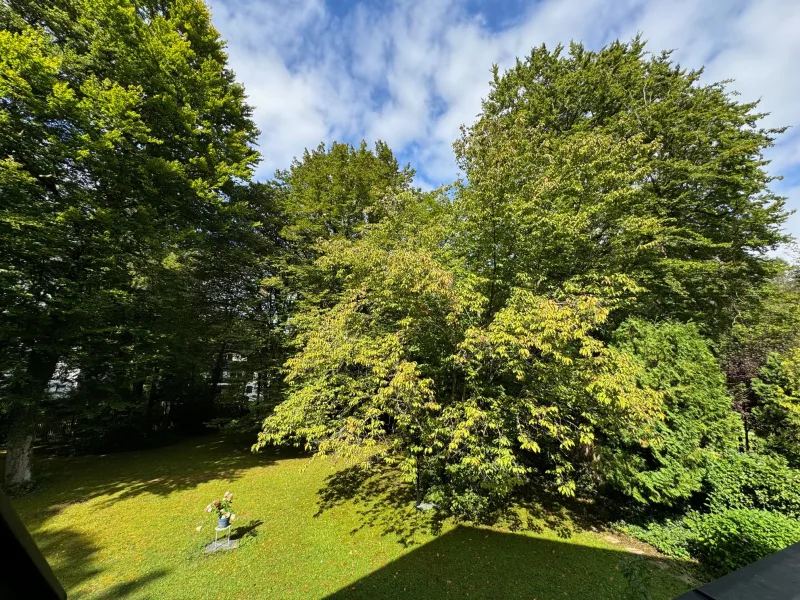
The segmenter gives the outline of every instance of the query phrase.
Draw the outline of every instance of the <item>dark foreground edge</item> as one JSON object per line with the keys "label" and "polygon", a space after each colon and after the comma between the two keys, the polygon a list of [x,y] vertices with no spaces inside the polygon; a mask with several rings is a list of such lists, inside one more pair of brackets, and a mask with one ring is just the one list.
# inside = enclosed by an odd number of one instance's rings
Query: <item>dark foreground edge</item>
{"label": "dark foreground edge", "polygon": [[800,600],[800,542],[778,552],[681,596],[677,600]]}
{"label": "dark foreground edge", "polygon": [[44,557],[14,510],[5,494],[0,489],[0,545],[3,549],[2,568],[0,572],[0,599],[19,599],[66,600],[66,594]]}

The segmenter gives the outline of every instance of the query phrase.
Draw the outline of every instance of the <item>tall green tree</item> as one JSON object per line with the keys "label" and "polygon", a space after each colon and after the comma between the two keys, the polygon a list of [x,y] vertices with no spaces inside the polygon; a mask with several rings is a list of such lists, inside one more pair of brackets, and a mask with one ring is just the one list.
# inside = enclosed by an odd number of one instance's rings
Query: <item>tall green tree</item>
{"label": "tall green tree", "polygon": [[316,268],[329,273],[340,291],[335,301],[304,309],[296,317],[299,352],[288,361],[288,397],[265,422],[256,447],[271,443],[292,443],[313,449],[321,455],[333,453],[359,459],[378,456],[401,469],[416,488],[419,500],[424,494],[464,514],[476,514],[490,507],[484,499],[502,500],[538,473],[564,494],[575,494],[575,465],[591,456],[597,436],[605,429],[647,440],[646,430],[660,417],[660,395],[637,384],[637,365],[592,335],[625,293],[625,278],[546,297],[516,288],[505,307],[485,324],[487,298],[479,291],[480,283],[453,248],[449,233],[458,217],[446,196],[404,192],[396,196],[384,221],[366,228],[356,240],[334,239],[317,245]]}
{"label": "tall green tree", "polygon": [[[723,376],[702,335],[717,337],[731,326],[739,298],[754,294],[779,268],[765,253],[786,238],[779,229],[786,218],[783,199],[771,194],[762,152],[781,130],[760,130],[754,104],[739,104],[723,84],[702,85],[700,75],[673,64],[668,53],[650,56],[639,38],[591,52],[574,43],[568,52],[539,48],[494,81],[480,117],[454,145],[466,178],[451,196],[388,193],[377,211],[363,211],[353,220],[337,220],[301,222],[292,230],[320,240],[304,258],[309,302],[297,309],[298,353],[288,361],[288,398],[265,423],[258,444],[287,442],[309,445],[319,453],[380,454],[399,464],[417,487],[461,514],[479,514],[538,478],[564,494],[575,494],[586,476],[614,477],[623,491],[646,502],[672,503],[699,489],[710,457],[730,447],[736,431]],[[300,206],[318,206],[319,193],[299,196]],[[321,168],[314,184],[329,189],[331,176]],[[614,331],[632,315],[646,320],[630,322],[614,343]],[[629,461],[611,466],[615,450]],[[337,228],[339,222],[359,224],[356,229]]]}
{"label": "tall green tree", "polygon": [[733,324],[721,339],[720,350],[721,361],[734,399],[734,405],[744,424],[744,447],[748,452],[751,448],[751,431],[754,426],[752,412],[758,401],[753,384],[766,364],[770,355],[784,356],[800,342],[800,281],[797,268],[785,264],[781,273],[775,278],[752,290],[751,294],[740,299],[735,306],[735,316]]}
{"label": "tall green tree", "polygon": [[410,189],[414,172],[409,166],[401,168],[388,145],[379,140],[372,151],[363,140],[358,147],[334,142],[329,148],[322,144],[312,151],[306,150],[301,159],[295,159],[289,169],[276,172],[276,178],[286,222],[280,233],[287,244],[283,274],[286,288],[299,300],[314,303],[329,301],[338,293],[335,281],[326,273],[314,267],[314,261],[320,254],[316,244],[330,240],[354,240],[361,236],[364,230],[385,218],[395,195]]}
{"label": "tall green tree", "polygon": [[311,151],[306,150],[301,159],[295,159],[289,169],[277,172],[276,178],[286,188],[285,211],[289,221],[282,233],[289,240],[311,246],[318,240],[339,237],[351,239],[358,235],[365,225],[378,222],[387,215],[386,202],[397,192],[409,189],[414,173],[409,166],[401,168],[388,145],[380,141],[376,142],[374,151],[363,140],[358,147],[335,142],[328,149],[323,143]]}
{"label": "tall green tree", "polygon": [[[205,247],[229,228],[239,207],[233,192],[235,182],[248,179],[258,154],[252,149],[257,134],[242,89],[227,66],[223,45],[200,0],[122,2],[115,0],[62,0],[52,3],[13,0],[0,5],[0,194],[4,200],[0,215],[1,341],[13,363],[3,370],[3,410],[9,423],[8,484],[28,480],[32,425],[39,419],[43,395],[57,363],[85,341],[85,329],[104,323],[119,323],[119,315],[171,270],[191,272]],[[132,331],[119,331],[121,336],[138,335]]]}
{"label": "tall green tree", "polygon": [[733,318],[732,305],[775,272],[774,262],[764,253],[787,239],[780,229],[785,220],[784,199],[773,195],[763,153],[782,129],[761,129],[755,103],[740,103],[724,83],[701,84],[701,71],[688,71],[673,63],[668,52],[650,55],[639,37],[627,43],[617,41],[596,52],[574,42],[568,49],[538,47],[503,75],[495,68],[490,91],[477,122],[464,130],[454,149],[469,182],[458,199],[464,206],[463,250],[484,277],[492,311],[501,307],[513,284],[536,289],[552,289],[571,279],[625,272],[642,288],[635,312],[652,319],[693,320],[714,336],[727,329]]}

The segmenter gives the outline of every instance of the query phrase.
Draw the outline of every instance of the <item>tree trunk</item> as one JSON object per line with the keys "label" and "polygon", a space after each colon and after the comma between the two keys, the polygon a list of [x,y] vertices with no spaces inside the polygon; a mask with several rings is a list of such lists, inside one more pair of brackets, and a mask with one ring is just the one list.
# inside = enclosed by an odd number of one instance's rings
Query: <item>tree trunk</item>
{"label": "tree trunk", "polygon": [[25,376],[13,389],[11,396],[14,406],[12,407],[10,429],[7,444],[5,483],[7,487],[17,486],[31,481],[31,464],[33,440],[39,406],[58,363],[58,354],[33,349],[29,354]]}
{"label": "tree trunk", "polygon": [[[153,383],[150,388],[145,407],[145,421],[148,435],[156,428],[155,411],[156,402],[162,400],[165,380],[165,376],[161,375],[157,369],[152,378]],[[144,390],[142,387],[142,398]]]}
{"label": "tree trunk", "polygon": [[743,415],[744,429],[744,438],[745,452],[748,453],[750,452],[750,423],[747,415]]}
{"label": "tree trunk", "polygon": [[415,488],[416,502],[415,506],[419,506],[422,502],[422,483],[421,479],[422,475],[422,463],[421,459],[419,455],[417,455],[416,460],[416,475]]}
{"label": "tree trunk", "polygon": [[6,462],[5,481],[6,488],[11,488],[28,483],[31,479],[31,464],[33,437],[32,433],[26,428],[19,431],[9,434]]}

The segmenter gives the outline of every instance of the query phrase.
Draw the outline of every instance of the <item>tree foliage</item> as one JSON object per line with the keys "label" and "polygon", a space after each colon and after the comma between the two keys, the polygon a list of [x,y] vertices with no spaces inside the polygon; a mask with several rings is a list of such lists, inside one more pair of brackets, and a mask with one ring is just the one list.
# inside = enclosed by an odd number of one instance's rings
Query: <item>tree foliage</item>
{"label": "tree foliage", "polygon": [[773,354],[769,356],[757,379],[752,384],[758,403],[753,411],[756,431],[762,442],[764,449],[784,456],[793,467],[800,467],[800,347],[795,347],[783,356]]}
{"label": "tree foliage", "polygon": [[[290,441],[326,453],[391,457],[429,497],[475,514],[540,480],[567,495],[575,494],[580,482],[607,482],[644,503],[674,504],[700,492],[709,463],[739,441],[724,377],[703,336],[718,336],[729,328],[742,297],[751,297],[779,268],[764,253],[783,240],[784,200],[771,194],[762,153],[780,130],[760,130],[754,104],[739,104],[723,84],[700,85],[699,75],[671,63],[668,53],[651,57],[637,39],[591,52],[574,43],[568,52],[539,48],[502,76],[497,70],[481,114],[456,144],[456,153],[468,180],[437,194],[414,193],[398,175],[382,191],[379,202],[351,198],[365,185],[351,185],[349,196],[338,186],[367,155],[340,147],[308,154],[283,179],[298,216],[286,231],[306,252],[305,281],[297,280],[297,293],[308,300],[295,315],[298,353],[287,362],[289,397],[266,422],[258,445]],[[349,206],[355,218],[340,217]]]}
{"label": "tree foliage", "polygon": [[608,456],[609,467],[607,475],[611,483],[642,502],[672,504],[689,498],[701,489],[708,469],[725,451],[738,448],[739,427],[731,406],[724,376],[716,359],[695,325],[672,322],[653,324],[636,318],[625,322],[614,334],[615,345],[635,358],[641,364],[641,386],[662,392],[665,419],[657,424],[658,445],[646,448],[609,445]]}
{"label": "tree foliage", "polygon": [[397,461],[412,480],[425,479],[433,494],[505,496],[536,473],[544,475],[565,494],[574,494],[573,459],[579,453],[589,454],[596,434],[605,427],[629,436],[646,437],[649,424],[659,416],[659,395],[636,385],[636,366],[590,334],[606,320],[626,280],[563,293],[560,297],[542,297],[522,289],[515,290],[506,307],[485,325],[486,299],[476,290],[477,281],[449,246],[447,234],[452,208],[444,197],[404,191],[393,200],[394,212],[353,241],[336,239],[318,245],[317,269],[336,274],[335,286],[342,291],[336,304],[305,311],[296,317],[300,352],[287,362],[290,397],[267,420],[258,445],[287,441],[312,447],[320,454],[337,453],[352,457],[379,453]]}
{"label": "tree foliage", "polygon": [[753,291],[751,295],[740,300],[736,309],[737,313],[733,325],[720,339],[720,357],[734,400],[734,404],[744,423],[745,447],[749,451],[751,444],[751,431],[754,426],[753,409],[759,401],[753,385],[771,354],[782,355],[798,344],[798,332],[800,328],[800,295],[797,268],[784,264],[778,276]]}
{"label": "tree foliage", "polygon": [[644,42],[637,38],[628,43],[615,42],[595,53],[574,42],[567,53],[560,45],[551,51],[542,45],[501,76],[496,66],[490,92],[476,123],[465,129],[456,146],[457,157],[470,182],[462,197],[466,216],[465,230],[476,271],[487,273],[489,294],[496,303],[516,281],[551,288],[576,277],[625,273],[643,288],[635,313],[653,319],[694,320],[710,333],[719,334],[732,320],[732,304],[773,273],[773,263],[763,253],[786,239],[779,226],[785,221],[784,200],[771,194],[762,153],[781,130],[761,130],[755,104],[739,103],[723,83],[704,85],[699,82],[701,71],[688,71],[673,63],[668,52],[652,55],[645,53]]}
{"label": "tree foliage", "polygon": [[[649,54],[640,38],[591,51],[579,44],[535,49],[502,75],[496,67],[481,113],[454,144],[465,179],[428,193],[414,187],[411,166],[401,166],[387,144],[320,144],[266,182],[252,182],[257,129],[202,0],[59,0],[49,3],[9,0],[0,5],[0,418],[8,443],[12,484],[30,477],[28,460],[36,428],[47,431],[46,421],[71,422],[73,451],[123,447],[212,422],[261,427],[255,448],[285,443],[398,469],[423,498],[462,518],[479,519],[534,492],[610,499],[642,518],[672,517],[634,530],[681,554],[694,553],[714,568],[729,568],[796,538],[800,352],[796,332],[800,317],[796,270],[767,254],[786,240],[784,199],[772,194],[764,153],[782,129],[762,129],[756,103],[740,103],[726,83],[702,84],[701,73],[673,63],[669,53]],[[77,383],[69,395],[51,393],[53,378],[72,373]],[[739,551],[743,536],[755,540],[753,553]]]}
{"label": "tree foliage", "polygon": [[208,295],[220,273],[252,230],[251,210],[235,191],[238,183],[249,179],[258,155],[252,147],[257,133],[241,88],[227,67],[223,46],[202,1],[136,2],[65,0],[54,3],[11,1],[0,6],[0,193],[4,200],[0,218],[0,273],[4,398],[12,437],[28,438],[31,424],[40,418],[43,394],[58,362],[71,362],[80,368],[86,409],[92,418],[105,407],[114,410],[129,402],[140,403],[143,389],[165,388],[186,374],[179,363],[200,357],[184,353],[197,329],[179,327],[178,310],[197,315],[199,327],[218,299]]}
{"label": "tree foliage", "polygon": [[728,452],[725,456],[710,463],[704,488],[707,493],[706,504],[711,512],[721,512],[725,510],[740,508],[751,508],[778,512],[794,518],[800,518],[800,470],[791,468],[785,459],[779,456],[759,454],[748,454],[737,452]]}

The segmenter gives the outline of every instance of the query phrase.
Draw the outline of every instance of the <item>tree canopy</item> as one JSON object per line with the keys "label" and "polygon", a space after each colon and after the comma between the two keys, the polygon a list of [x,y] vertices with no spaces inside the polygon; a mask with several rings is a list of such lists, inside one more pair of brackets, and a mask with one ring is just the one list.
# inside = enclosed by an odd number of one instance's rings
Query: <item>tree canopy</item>
{"label": "tree canopy", "polygon": [[595,53],[574,42],[568,49],[538,47],[502,76],[496,66],[490,92],[475,124],[466,128],[454,148],[469,183],[462,196],[470,255],[477,271],[486,274],[494,308],[516,283],[550,290],[574,279],[624,272],[641,286],[635,313],[653,319],[673,317],[702,324],[709,334],[717,334],[732,321],[732,304],[775,273],[774,262],[765,253],[787,238],[780,228],[785,220],[784,200],[770,192],[764,152],[782,130],[760,128],[755,103],[740,103],[724,83],[700,84],[701,71],[688,71],[673,62],[668,52],[650,55],[639,37],[628,43],[614,42]]}
{"label": "tree canopy", "polygon": [[[40,419],[43,394],[60,361],[78,365],[90,413],[104,404],[116,409],[141,393],[145,382],[154,387],[153,370],[172,362],[168,379],[177,377],[187,344],[197,348],[191,325],[201,323],[217,300],[207,296],[226,259],[229,265],[252,228],[251,208],[236,194],[236,186],[249,179],[258,156],[253,147],[257,132],[240,86],[227,66],[222,42],[210,22],[208,10],[201,1],[137,2],[67,0],[55,3],[9,2],[0,6],[0,194],[4,199],[0,217],[0,277],[4,412],[9,420],[10,436],[23,446],[30,444],[31,426]],[[195,323],[179,323],[178,313],[197,315]]]}
{"label": "tree canopy", "polygon": [[[356,230],[318,228],[311,269],[326,276],[322,289],[336,294],[305,305],[291,321],[297,325],[297,353],[287,363],[288,398],[266,421],[258,444],[292,442],[325,454],[380,458],[400,466],[421,493],[464,514],[477,514],[537,481],[570,496],[581,486],[605,484],[644,503],[680,504],[702,490],[709,462],[739,443],[740,428],[713,343],[730,332],[745,298],[757,297],[782,268],[766,253],[785,239],[783,199],[772,195],[762,153],[781,130],[761,130],[755,104],[740,104],[723,84],[701,85],[699,72],[679,68],[666,53],[649,56],[639,38],[592,52],[577,44],[551,51],[541,46],[503,75],[497,69],[482,112],[454,146],[467,180],[450,189],[426,194],[397,185],[381,188],[380,210],[365,211]],[[299,179],[302,195],[312,188],[316,206],[339,202],[340,191],[326,178],[324,190]],[[314,168],[322,155],[318,153],[293,166],[293,172]]]}

